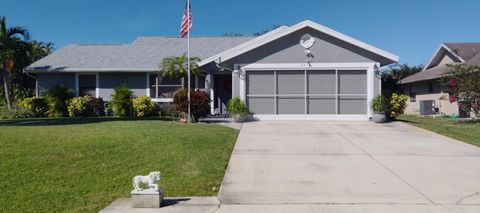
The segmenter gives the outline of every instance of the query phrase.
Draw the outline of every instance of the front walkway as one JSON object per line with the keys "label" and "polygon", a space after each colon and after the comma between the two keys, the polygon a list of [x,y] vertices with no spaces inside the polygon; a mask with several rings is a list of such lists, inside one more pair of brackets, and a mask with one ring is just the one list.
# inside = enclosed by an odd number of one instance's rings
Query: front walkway
{"label": "front walkway", "polygon": [[[232,205],[238,208],[256,207],[266,205],[274,209],[273,205],[303,204],[309,210],[332,209],[334,205],[340,209],[373,208],[370,210],[404,210],[419,208],[423,211],[431,210],[435,212],[457,210],[464,211],[470,208],[480,211],[480,149],[467,144],[398,122],[380,125],[366,122],[303,122],[299,123],[287,122],[260,122],[244,124],[231,157],[228,170],[220,191],[219,199],[223,205]],[[357,204],[364,206],[353,207]]]}

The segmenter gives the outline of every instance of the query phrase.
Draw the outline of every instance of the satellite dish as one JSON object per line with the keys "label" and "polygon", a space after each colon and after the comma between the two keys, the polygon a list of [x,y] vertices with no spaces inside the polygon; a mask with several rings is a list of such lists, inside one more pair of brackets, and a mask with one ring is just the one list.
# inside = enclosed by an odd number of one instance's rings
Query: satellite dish
{"label": "satellite dish", "polygon": [[308,33],[304,35],[300,38],[300,44],[306,49],[310,49],[315,43],[315,38],[309,34]]}

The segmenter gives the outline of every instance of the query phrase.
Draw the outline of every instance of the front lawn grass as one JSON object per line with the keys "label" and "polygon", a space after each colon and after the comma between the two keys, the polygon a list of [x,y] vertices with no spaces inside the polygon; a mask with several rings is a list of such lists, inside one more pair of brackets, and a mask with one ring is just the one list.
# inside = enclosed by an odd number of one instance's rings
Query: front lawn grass
{"label": "front lawn grass", "polygon": [[430,117],[423,117],[411,115],[403,115],[399,117],[399,120],[409,123],[415,126],[429,130],[452,138],[480,147],[480,123],[459,122],[458,120],[454,119],[445,118],[439,117],[434,118]]}
{"label": "front lawn grass", "polygon": [[166,196],[211,196],[217,194],[232,150],[238,134],[237,130],[217,125],[201,124],[182,125],[156,119],[134,120],[136,119],[79,118],[77,119],[40,119],[5,121],[0,121],[0,212],[96,212],[120,197],[129,197],[132,189],[131,179],[136,175],[146,175],[151,171],[162,171],[160,184],[165,190]]}

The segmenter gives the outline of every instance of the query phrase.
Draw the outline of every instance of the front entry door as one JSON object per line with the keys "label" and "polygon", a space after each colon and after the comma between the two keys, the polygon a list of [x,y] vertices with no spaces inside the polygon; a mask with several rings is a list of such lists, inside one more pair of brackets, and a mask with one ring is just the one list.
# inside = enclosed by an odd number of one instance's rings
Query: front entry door
{"label": "front entry door", "polygon": [[223,114],[227,114],[227,110],[226,107],[227,103],[232,97],[232,76],[227,74],[224,74],[220,75],[215,75],[214,78],[214,90],[215,98],[214,102],[215,109],[215,113]]}

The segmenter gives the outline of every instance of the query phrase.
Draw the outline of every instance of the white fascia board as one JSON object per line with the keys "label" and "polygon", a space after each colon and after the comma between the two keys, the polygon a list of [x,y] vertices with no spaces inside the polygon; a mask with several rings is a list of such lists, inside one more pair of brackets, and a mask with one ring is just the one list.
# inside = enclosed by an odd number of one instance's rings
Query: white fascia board
{"label": "white fascia board", "polygon": [[442,48],[450,53],[459,60],[463,63],[466,61],[462,58],[443,43],[437,48],[437,50],[433,55],[426,65],[425,67],[424,65],[423,71],[427,70],[428,69],[432,67],[430,66],[436,59],[437,61],[439,56],[441,53]]}
{"label": "white fascia board", "polygon": [[440,52],[444,47],[443,43],[442,45],[440,45],[437,49],[437,50],[433,55],[425,66],[424,65],[423,71],[425,71],[435,59],[440,53]]}
{"label": "white fascia board", "polygon": [[381,56],[396,62],[400,60],[399,56],[390,53],[365,43],[329,28],[309,20],[307,20],[300,23],[290,27],[286,28],[278,29],[266,34],[265,37],[259,37],[217,55],[209,58],[199,63],[200,67],[215,60],[219,58],[223,61],[225,61],[263,45],[297,31],[306,27],[309,27],[326,34],[349,43],[356,46]]}
{"label": "white fascia board", "polygon": [[302,69],[311,70],[320,69],[367,69],[374,66],[376,62],[369,62],[365,63],[309,63],[311,64],[303,63],[277,63],[279,64],[271,63],[257,63],[246,65],[241,68],[243,70],[279,70]]}
{"label": "white fascia board", "polygon": [[282,26],[272,31],[253,39],[238,45],[230,49],[218,54],[203,60],[197,64],[200,66],[203,66],[216,60],[220,58],[223,62],[225,56],[235,55],[239,55],[245,52],[247,52],[243,50],[251,46],[257,46],[255,47],[262,46],[257,44],[270,37],[271,37],[280,32],[287,30],[290,27],[284,26]]}
{"label": "white fascia board", "polygon": [[453,51],[447,46],[444,44],[442,44],[443,49],[444,48],[458,59],[463,63],[466,61],[458,55],[458,54]]}
{"label": "white fascia board", "polygon": [[140,69],[120,68],[64,68],[66,69],[56,70],[32,70],[26,69],[25,71],[29,72],[30,73],[49,73],[76,72],[88,72],[86,73],[95,72],[159,72],[162,70],[160,69]]}

